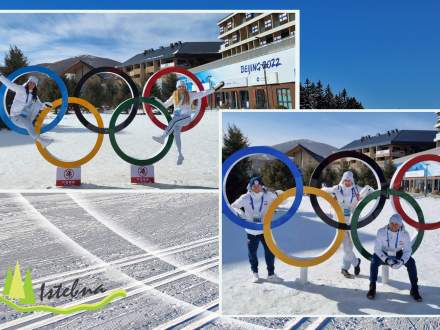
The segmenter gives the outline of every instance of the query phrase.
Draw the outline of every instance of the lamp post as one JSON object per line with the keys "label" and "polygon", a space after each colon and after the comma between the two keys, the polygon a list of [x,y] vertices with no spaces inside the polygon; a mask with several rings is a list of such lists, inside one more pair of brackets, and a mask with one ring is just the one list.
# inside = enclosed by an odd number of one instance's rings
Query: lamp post
{"label": "lamp post", "polygon": [[425,197],[427,197],[428,191],[428,170],[429,164],[426,163],[426,167],[424,173],[425,174],[424,177],[424,183],[425,187],[424,192]]}
{"label": "lamp post", "polygon": [[267,76],[266,67],[267,69],[267,63],[265,63],[263,64],[264,78],[265,90],[266,98],[265,96],[266,102],[266,109],[269,109],[269,95],[268,91]]}

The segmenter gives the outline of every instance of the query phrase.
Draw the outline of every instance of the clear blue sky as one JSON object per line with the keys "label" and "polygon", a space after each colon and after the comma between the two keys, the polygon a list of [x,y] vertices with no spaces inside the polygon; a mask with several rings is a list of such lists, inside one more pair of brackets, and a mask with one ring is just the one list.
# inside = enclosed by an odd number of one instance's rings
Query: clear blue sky
{"label": "clear blue sky", "polygon": [[436,113],[416,112],[405,113],[391,112],[361,112],[351,113],[323,112],[319,113],[315,112],[303,113],[298,112],[292,113],[251,113],[237,112],[233,113],[223,113],[223,132],[229,124],[237,125],[249,139],[251,145],[264,145],[268,146],[297,139],[308,139],[328,144],[339,148],[364,135],[373,135],[395,129],[407,129],[434,130],[436,119]]}
{"label": "clear blue sky", "polygon": [[417,1],[401,0],[375,1],[335,0],[335,1],[301,0],[294,2],[301,11],[301,79],[321,80],[325,83],[329,83],[334,89],[339,90],[345,87],[349,93],[359,99],[365,107],[374,108],[440,108],[440,1],[432,0]]}

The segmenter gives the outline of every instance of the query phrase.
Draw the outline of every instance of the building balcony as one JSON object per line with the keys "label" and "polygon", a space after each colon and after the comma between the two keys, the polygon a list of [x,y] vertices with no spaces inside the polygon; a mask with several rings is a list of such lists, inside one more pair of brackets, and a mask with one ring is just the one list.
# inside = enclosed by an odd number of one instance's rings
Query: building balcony
{"label": "building balcony", "polygon": [[404,151],[400,150],[396,150],[391,152],[389,149],[385,149],[387,150],[380,150],[376,151],[376,157],[402,157],[406,155],[406,154]]}
{"label": "building balcony", "polygon": [[440,141],[440,133],[437,133],[434,141],[436,142]]}

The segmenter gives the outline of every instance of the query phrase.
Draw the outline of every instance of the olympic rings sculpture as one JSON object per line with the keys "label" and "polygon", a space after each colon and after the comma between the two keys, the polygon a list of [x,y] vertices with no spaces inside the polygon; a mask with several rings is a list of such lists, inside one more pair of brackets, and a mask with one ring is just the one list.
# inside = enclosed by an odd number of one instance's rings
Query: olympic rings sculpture
{"label": "olympic rings sculpture", "polygon": [[[129,75],[118,69],[111,67],[101,67],[92,69],[80,79],[74,91],[74,97],[69,97],[64,81],[53,71],[45,67],[34,66],[17,69],[6,78],[13,82],[24,75],[33,72],[43,74],[55,81],[61,93],[62,98],[52,102],[52,108],[45,107],[37,117],[35,127],[36,133],[45,133],[55,128],[60,122],[66,113],[69,104],[72,104],[78,120],[88,129],[98,134],[96,142],[91,151],[80,159],[73,161],[64,161],[53,155],[37,141],[35,143],[38,150],[46,161],[58,167],[79,167],[92,160],[96,155],[102,145],[104,134],[108,134],[113,148],[120,158],[131,164],[140,166],[151,165],[159,161],[169,152],[174,138],[173,134],[169,135],[166,143],[158,154],[148,159],[137,159],[128,155],[121,150],[117,143],[115,134],[130,125],[136,116],[140,102],[142,103],[146,113],[156,126],[162,129],[166,128],[165,124],[158,120],[153,112],[152,107],[157,108],[169,123],[172,118],[162,103],[149,96],[152,88],[157,80],[166,74],[173,73],[184,75],[193,81],[200,91],[204,90],[203,85],[193,73],[181,67],[168,67],[157,72],[150,77],[146,83],[141,98],[136,85]],[[109,127],[105,128],[101,115],[95,107],[85,100],[80,98],[81,91],[86,81],[96,74],[112,74],[122,79],[128,86],[132,97],[120,103],[116,108],[111,118]],[[14,124],[7,113],[6,103],[7,87],[2,84],[0,88],[0,117],[10,130],[20,134],[29,135],[25,129]],[[203,97],[199,105],[196,116],[181,131],[187,131],[196,126],[204,115],[207,104],[207,98]],[[81,112],[80,106],[89,111],[95,118],[97,126],[89,122]],[[48,124],[43,126],[44,119],[52,109],[59,109],[55,118]],[[117,117],[130,106],[129,114],[122,123],[116,125]]]}
{"label": "olympic rings sculpture", "polygon": [[[391,200],[393,209],[400,215],[407,224],[417,229],[418,233],[412,244],[413,253],[421,246],[425,230],[432,230],[440,228],[440,221],[433,223],[425,223],[425,218],[422,209],[413,197],[400,189],[406,171],[419,162],[428,161],[440,162],[440,156],[431,154],[413,157],[401,165],[395,172],[390,184],[386,181],[382,170],[374,160],[367,156],[356,152],[336,152],[322,161],[313,172],[308,186],[299,186],[298,173],[293,172],[297,188],[292,188],[279,195],[269,206],[263,218],[262,230],[266,243],[273,254],[279,259],[289,265],[300,267],[309,267],[318,265],[329,259],[337,250],[342,243],[346,230],[351,232],[354,246],[364,258],[371,260],[372,255],[363,247],[358,235],[358,229],[374,221],[381,212],[387,199]],[[288,255],[277,246],[272,233],[272,229],[283,224],[297,212],[304,193],[308,195],[316,214],[319,218],[332,227],[336,228],[336,234],[331,244],[321,255],[311,258],[300,258]],[[367,165],[374,173],[379,189],[369,194],[358,203],[351,219],[351,225],[346,224],[343,212],[336,199],[330,194],[320,189],[321,182],[320,175],[326,166],[332,162],[343,158],[356,159]],[[284,154],[270,147],[250,147],[239,150],[224,161],[222,172],[223,187],[222,198],[222,209],[227,218],[236,224],[244,228],[261,230],[261,224],[255,223],[242,219],[231,210],[226,198],[226,181],[233,166],[248,155],[262,153],[269,154],[283,160],[284,156],[290,161]],[[286,214],[278,219],[273,220],[274,213],[279,206],[290,197],[295,197],[293,204],[289,209],[289,216],[286,220]],[[326,215],[318,205],[317,196],[325,199],[335,211],[337,221]],[[418,221],[411,219],[404,211],[400,203],[400,197],[408,202],[417,214]],[[361,213],[366,206],[376,199],[375,207],[361,219]]]}
{"label": "olympic rings sculpture", "polygon": [[293,162],[284,154],[273,148],[261,146],[256,146],[243,149],[240,150],[231,155],[223,164],[222,169],[222,175],[223,181],[222,185],[223,189],[222,198],[222,203],[223,211],[231,221],[245,228],[256,230],[263,230],[263,223],[254,223],[246,221],[238,216],[230,209],[226,194],[226,181],[229,174],[233,167],[241,160],[251,155],[260,154],[267,154],[272,156],[283,162],[287,166],[294,177],[297,190],[296,191],[294,202],[285,215],[272,222],[272,228],[274,228],[281,225],[287,221],[295,214],[301,203],[303,192],[303,182],[301,174],[299,170]]}

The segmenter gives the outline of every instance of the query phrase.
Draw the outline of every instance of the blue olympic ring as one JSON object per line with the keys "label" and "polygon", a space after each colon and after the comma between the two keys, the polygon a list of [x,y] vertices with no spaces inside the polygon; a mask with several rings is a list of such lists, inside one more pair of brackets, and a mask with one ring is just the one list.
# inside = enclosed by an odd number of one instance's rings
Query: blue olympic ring
{"label": "blue olympic ring", "polygon": [[303,195],[303,182],[301,173],[295,164],[283,153],[271,147],[259,146],[255,146],[242,149],[234,153],[223,162],[222,167],[222,205],[223,213],[234,223],[244,228],[256,230],[263,230],[263,223],[254,223],[241,218],[232,211],[226,196],[226,184],[227,178],[234,165],[247,156],[255,154],[267,154],[272,156],[283,162],[289,169],[295,179],[296,191],[294,202],[287,212],[287,213],[272,222],[271,228],[277,227],[283,224],[291,218],[297,211],[300,205]]}
{"label": "blue olympic ring", "polygon": [[[10,74],[7,78],[8,80],[13,81],[27,73],[36,72],[42,73],[48,76],[54,80],[58,86],[60,90],[62,97],[62,103],[61,107],[56,116],[52,122],[42,127],[41,134],[51,130],[57,126],[62,119],[66,112],[68,107],[68,91],[63,81],[56,73],[49,69],[44,67],[36,66],[30,66],[28,67],[24,67],[17,70]],[[14,124],[10,118],[6,110],[6,94],[7,90],[6,86],[2,84],[0,88],[0,116],[4,123],[12,130],[20,134],[24,135],[28,135],[28,133],[25,129]]]}

